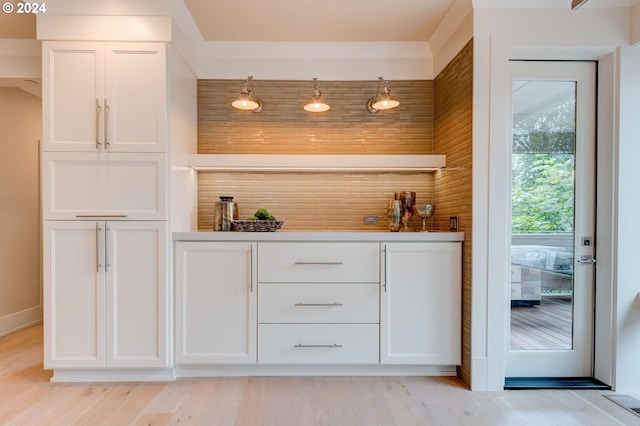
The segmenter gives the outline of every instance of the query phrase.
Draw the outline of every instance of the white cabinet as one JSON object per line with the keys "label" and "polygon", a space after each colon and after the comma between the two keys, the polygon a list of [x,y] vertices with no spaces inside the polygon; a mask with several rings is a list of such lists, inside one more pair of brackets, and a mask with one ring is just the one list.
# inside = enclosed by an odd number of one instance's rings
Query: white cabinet
{"label": "white cabinet", "polygon": [[231,242],[177,242],[175,246],[176,266],[176,363],[181,364],[239,364],[256,362],[256,312],[257,296],[255,243]]}
{"label": "white cabinet", "polygon": [[44,266],[45,368],[144,367],[165,367],[167,363],[167,338],[166,223],[160,222],[47,221],[44,225]]}
{"label": "white cabinet", "polygon": [[460,365],[461,361],[461,242],[422,242],[420,243],[383,243],[382,259],[384,266],[384,272],[382,277],[380,334],[381,342],[381,364],[409,364]]}
{"label": "white cabinet", "polygon": [[154,153],[143,154],[131,153],[48,152],[43,153],[43,220],[73,220],[96,216],[102,217],[115,216],[129,220],[166,220],[167,199],[166,154]]}
{"label": "white cabinet", "polygon": [[166,73],[165,45],[158,43],[101,43],[79,42],[43,42],[43,151],[67,151],[166,152],[167,116]]}

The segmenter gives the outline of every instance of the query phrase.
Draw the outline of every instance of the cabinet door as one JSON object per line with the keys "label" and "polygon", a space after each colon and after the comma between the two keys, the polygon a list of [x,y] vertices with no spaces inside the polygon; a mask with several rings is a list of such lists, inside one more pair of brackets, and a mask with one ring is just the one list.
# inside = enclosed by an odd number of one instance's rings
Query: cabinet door
{"label": "cabinet door", "polygon": [[78,42],[44,42],[43,47],[43,151],[166,152],[167,124],[166,64],[165,44],[160,43],[100,43]]}
{"label": "cabinet door", "polygon": [[106,314],[107,322],[106,326],[107,358],[106,362],[108,367],[165,367],[167,363],[167,312],[166,245],[167,231],[165,222],[112,222],[106,222],[105,237]]}
{"label": "cabinet door", "polygon": [[102,148],[102,122],[104,91],[104,49],[102,43],[56,42],[44,42],[43,47],[43,93],[43,151],[94,151]]}
{"label": "cabinet door", "polygon": [[435,243],[390,243],[383,246],[383,260],[385,267],[382,282],[381,297],[381,364],[412,364],[459,365],[461,361],[461,243],[445,242]]}
{"label": "cabinet door", "polygon": [[117,216],[129,220],[166,220],[166,154],[150,154],[45,152],[43,156],[43,216],[45,220],[74,220],[94,216],[102,217]]}
{"label": "cabinet door", "polygon": [[257,284],[254,272],[256,268],[255,243],[177,242],[176,250],[176,362],[180,364],[227,364],[256,363],[256,344],[257,322],[256,318]]}
{"label": "cabinet door", "polygon": [[105,127],[104,135],[105,150],[113,152],[166,152],[167,112],[165,50],[164,44],[108,43],[105,50],[105,74],[104,119]]}
{"label": "cabinet door", "polygon": [[102,259],[103,255],[103,223],[89,222],[45,222],[43,236],[44,253],[43,258],[44,332],[44,365],[46,369],[72,367],[80,368],[93,367],[105,367],[104,278]]}

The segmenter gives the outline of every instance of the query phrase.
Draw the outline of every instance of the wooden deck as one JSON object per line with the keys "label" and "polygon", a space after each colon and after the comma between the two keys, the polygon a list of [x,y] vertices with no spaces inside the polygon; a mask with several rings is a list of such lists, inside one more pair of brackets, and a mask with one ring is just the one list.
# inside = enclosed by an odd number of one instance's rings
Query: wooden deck
{"label": "wooden deck", "polygon": [[511,307],[511,326],[510,349],[515,350],[553,350],[572,349],[572,302],[570,298],[555,298],[543,297],[540,305],[528,307]]}

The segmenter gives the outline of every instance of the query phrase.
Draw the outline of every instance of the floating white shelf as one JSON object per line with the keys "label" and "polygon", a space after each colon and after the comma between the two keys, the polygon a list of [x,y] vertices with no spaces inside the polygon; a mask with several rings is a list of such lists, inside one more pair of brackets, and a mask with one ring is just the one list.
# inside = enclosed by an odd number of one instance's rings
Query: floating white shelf
{"label": "floating white shelf", "polygon": [[188,156],[188,165],[194,169],[205,171],[296,171],[300,172],[311,171],[351,171],[368,172],[401,171],[436,171],[446,166],[446,155],[305,155],[289,154],[285,155],[273,154],[260,155],[256,154],[193,154]]}

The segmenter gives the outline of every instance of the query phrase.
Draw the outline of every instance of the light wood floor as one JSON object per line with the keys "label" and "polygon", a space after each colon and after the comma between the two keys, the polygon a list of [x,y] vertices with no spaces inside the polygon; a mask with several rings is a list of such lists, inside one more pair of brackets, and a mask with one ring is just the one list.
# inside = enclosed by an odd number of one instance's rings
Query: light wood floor
{"label": "light wood floor", "polygon": [[424,425],[564,425],[640,425],[640,418],[628,412],[601,396],[608,392],[552,390],[488,392],[471,392],[456,378],[384,377],[271,377],[184,379],[168,383],[58,384],[49,383],[50,372],[42,370],[42,326],[35,326],[0,338],[0,425],[42,425],[274,425],[279,426],[296,425],[399,425],[403,426]]}

